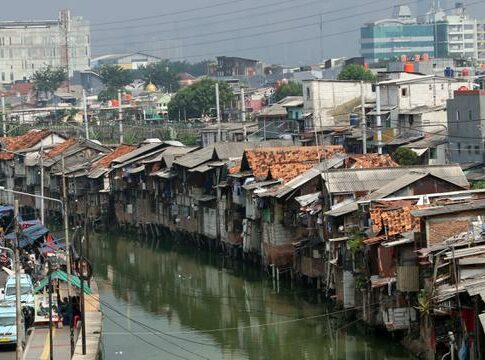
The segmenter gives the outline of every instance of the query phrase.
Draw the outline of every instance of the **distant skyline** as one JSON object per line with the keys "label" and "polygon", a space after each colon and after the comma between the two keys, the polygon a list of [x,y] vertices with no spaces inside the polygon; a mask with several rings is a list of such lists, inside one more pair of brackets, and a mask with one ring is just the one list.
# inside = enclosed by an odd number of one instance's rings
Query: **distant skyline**
{"label": "distant skyline", "polygon": [[[417,2],[432,0],[344,0],[338,1],[320,0],[247,0],[243,2],[235,0],[188,0],[181,2],[162,0],[139,0],[135,2],[107,0],[99,1],[90,0],[78,1],[44,0],[40,2],[31,0],[26,2],[12,2],[2,10],[1,20],[55,19],[60,8],[70,8],[74,16],[82,16],[91,22],[92,46],[93,56],[110,53],[143,51],[158,56],[175,60],[195,61],[213,58],[218,55],[238,56],[259,59],[265,62],[298,65],[318,62],[328,57],[359,56],[359,29],[364,23],[391,17],[392,7],[398,3],[409,5],[416,16]],[[478,19],[485,18],[485,0],[480,3],[471,5],[468,12]],[[466,6],[478,1],[469,0],[464,2]],[[320,42],[321,30],[324,38]],[[447,4],[455,2],[448,0]]]}

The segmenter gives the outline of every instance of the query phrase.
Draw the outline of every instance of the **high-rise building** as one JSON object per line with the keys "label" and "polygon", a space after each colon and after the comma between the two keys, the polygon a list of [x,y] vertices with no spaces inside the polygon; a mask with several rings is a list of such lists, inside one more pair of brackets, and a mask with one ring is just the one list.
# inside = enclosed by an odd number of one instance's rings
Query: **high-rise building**
{"label": "high-rise building", "polygon": [[478,59],[484,61],[485,59],[485,20],[479,20],[481,21],[477,21],[477,45]]}
{"label": "high-rise building", "polygon": [[[398,6],[392,19],[384,19],[361,27],[361,55],[369,62],[377,62],[383,60],[392,60],[403,55],[410,57],[426,53],[431,56],[438,57],[447,57],[473,59],[479,59],[478,48],[477,21],[468,17],[462,3],[457,3],[456,8],[446,13],[439,9],[428,13],[425,19],[421,21],[412,17],[407,6]],[[485,39],[483,45],[485,46]]]}
{"label": "high-rise building", "polygon": [[0,83],[9,83],[21,80],[28,80],[35,71],[48,65],[55,67],[64,66],[69,70],[70,76],[75,71],[88,69],[91,55],[90,40],[90,24],[81,17],[71,17],[70,10],[61,10],[57,20],[28,21],[0,21]]}

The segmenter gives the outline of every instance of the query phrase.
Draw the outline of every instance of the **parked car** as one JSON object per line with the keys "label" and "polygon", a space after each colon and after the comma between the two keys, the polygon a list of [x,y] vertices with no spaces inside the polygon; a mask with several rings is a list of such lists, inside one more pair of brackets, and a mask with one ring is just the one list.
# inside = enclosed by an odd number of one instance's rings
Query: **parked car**
{"label": "parked car", "polygon": [[[0,346],[5,345],[9,345],[16,344],[18,340],[17,337],[16,314],[16,308],[14,304],[10,303],[4,303],[0,305]],[[22,318],[21,324],[22,328],[20,334],[22,334],[22,339],[20,339],[24,345],[25,338],[25,334],[24,319]]]}
{"label": "parked car", "polygon": [[[20,274],[20,285],[21,299],[21,303],[27,306],[34,307],[34,289],[31,277],[27,274]],[[15,275],[12,275],[7,278],[4,290],[4,302],[14,302],[16,299],[16,280]]]}

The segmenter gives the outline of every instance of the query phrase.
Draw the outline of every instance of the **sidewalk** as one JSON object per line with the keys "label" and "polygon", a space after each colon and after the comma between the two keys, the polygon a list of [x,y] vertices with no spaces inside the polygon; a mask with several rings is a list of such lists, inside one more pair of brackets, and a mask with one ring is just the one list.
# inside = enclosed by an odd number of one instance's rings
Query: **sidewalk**
{"label": "sidewalk", "polygon": [[[36,327],[31,335],[25,351],[24,360],[49,360],[49,327]],[[70,359],[70,332],[69,327],[65,327],[58,329],[53,327],[54,353],[53,358],[57,360],[65,360]]]}

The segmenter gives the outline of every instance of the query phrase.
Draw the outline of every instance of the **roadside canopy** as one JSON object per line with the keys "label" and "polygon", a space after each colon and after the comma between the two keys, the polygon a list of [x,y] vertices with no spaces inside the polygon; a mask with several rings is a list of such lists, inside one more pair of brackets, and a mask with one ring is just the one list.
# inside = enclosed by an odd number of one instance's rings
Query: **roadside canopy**
{"label": "roadside canopy", "polygon": [[[41,224],[36,224],[29,227],[22,229],[19,235],[19,247],[23,248],[34,243],[37,240],[41,238],[46,235],[50,231],[46,227]],[[15,241],[16,239],[16,232],[11,232],[4,237],[8,240]]]}
{"label": "roadside canopy", "polygon": [[[52,281],[53,280],[59,280],[67,283],[68,274],[61,270],[57,270],[51,274]],[[48,284],[49,280],[48,276],[44,277],[35,288],[35,292],[37,293],[42,291]],[[71,285],[75,286],[75,287],[79,288],[81,287],[81,283],[80,278],[74,275],[71,275]],[[85,281],[84,286],[84,293],[89,295],[93,293],[93,292],[90,288]]]}
{"label": "roadside canopy", "polygon": [[13,206],[7,205],[4,205],[0,206],[0,218],[7,217],[14,214],[13,213],[14,209]]}

